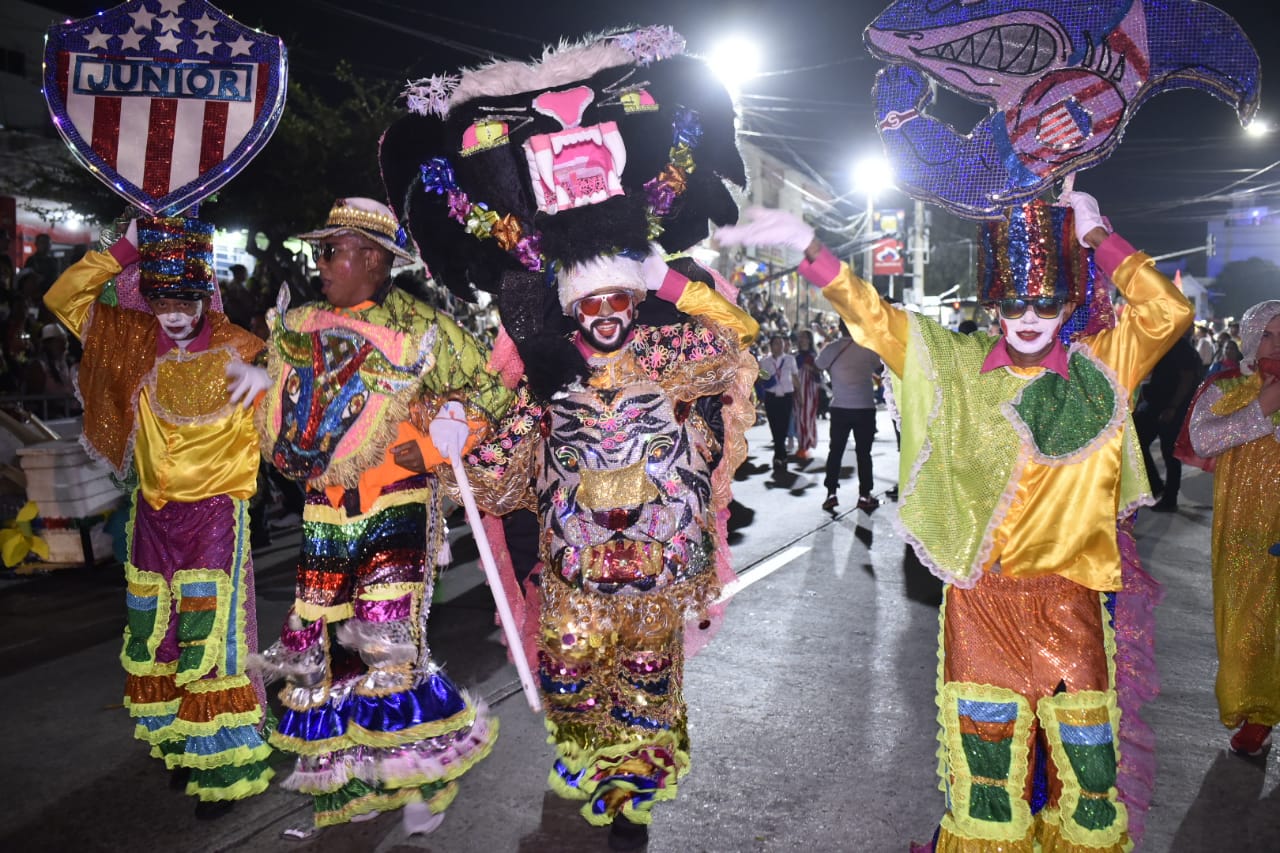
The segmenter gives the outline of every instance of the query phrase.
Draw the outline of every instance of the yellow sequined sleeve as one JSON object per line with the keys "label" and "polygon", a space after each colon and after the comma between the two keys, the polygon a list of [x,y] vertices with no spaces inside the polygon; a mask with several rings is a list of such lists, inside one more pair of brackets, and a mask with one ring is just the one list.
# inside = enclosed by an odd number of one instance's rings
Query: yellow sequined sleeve
{"label": "yellow sequined sleeve", "polygon": [[1095,354],[1115,370],[1121,383],[1132,392],[1194,320],[1194,308],[1172,282],[1155,268],[1153,259],[1141,252],[1133,252],[1117,267],[1111,277],[1126,301],[1114,329],[1100,333],[1090,342]]}
{"label": "yellow sequined sleeve", "polygon": [[101,294],[106,283],[121,272],[121,267],[110,253],[90,251],[80,260],[67,269],[44,296],[45,306],[71,331],[80,339],[91,309]]}
{"label": "yellow sequined sleeve", "polygon": [[728,301],[725,297],[703,282],[689,280],[675,307],[682,312],[694,316],[706,318],[738,333],[742,347],[750,345],[758,335],[759,325],[746,311]]}
{"label": "yellow sequined sleeve", "polygon": [[870,284],[854,275],[847,264],[841,263],[838,276],[822,289],[822,293],[849,327],[855,341],[860,345],[876,352],[895,375],[902,376],[909,331],[909,321],[905,311],[884,301]]}

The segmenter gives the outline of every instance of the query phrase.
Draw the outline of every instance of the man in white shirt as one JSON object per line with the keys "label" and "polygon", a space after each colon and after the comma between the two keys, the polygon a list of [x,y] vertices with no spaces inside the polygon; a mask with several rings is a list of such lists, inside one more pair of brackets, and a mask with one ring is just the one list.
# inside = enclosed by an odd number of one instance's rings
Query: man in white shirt
{"label": "man in white shirt", "polygon": [[873,483],[871,449],[876,429],[876,410],[873,377],[882,367],[879,355],[855,343],[847,326],[840,321],[841,336],[823,348],[816,360],[817,367],[831,374],[831,402],[828,410],[830,422],[830,442],[824,482],[828,493],[823,505],[823,510],[833,510],[838,504],[837,494],[842,460],[851,431],[854,439],[859,490],[858,508],[869,513],[880,504],[871,494]]}
{"label": "man in white shirt", "polygon": [[773,464],[775,469],[784,470],[786,466],[786,442],[792,413],[793,399],[797,368],[793,356],[785,352],[786,338],[776,333],[769,342],[770,353],[759,361],[766,415],[773,441]]}

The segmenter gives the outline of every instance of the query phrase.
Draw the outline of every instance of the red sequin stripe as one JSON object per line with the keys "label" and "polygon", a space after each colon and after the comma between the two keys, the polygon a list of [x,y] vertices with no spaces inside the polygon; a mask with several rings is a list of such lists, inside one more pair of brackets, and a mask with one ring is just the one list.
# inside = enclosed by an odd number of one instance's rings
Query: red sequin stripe
{"label": "red sequin stripe", "polygon": [[199,167],[200,174],[205,174],[224,160],[224,153],[229,103],[210,101],[205,103],[200,152]]}
{"label": "red sequin stripe", "polygon": [[257,76],[255,96],[255,107],[254,116],[255,122],[259,119],[266,102],[270,81],[271,66],[266,63],[257,63]]}
{"label": "red sequin stripe", "polygon": [[68,51],[59,51],[57,55],[57,81],[62,103],[65,109],[67,104],[69,81],[69,77],[70,55]]}
{"label": "red sequin stripe", "polygon": [[[1083,103],[1114,88],[1110,82],[1105,80],[1098,80],[1078,91],[1071,94],[1079,103]],[[1028,112],[1026,117],[1022,123],[1015,126],[1009,135],[1016,138],[1028,134],[1036,128],[1038,123],[1042,118],[1042,114]],[[1097,124],[1092,133],[1099,133],[1104,126],[1108,128],[1117,122],[1102,119]],[[1058,88],[1057,86],[1046,89],[1044,95]],[[1047,149],[1049,146],[1041,146]]]}
{"label": "red sequin stripe", "polygon": [[122,98],[96,97],[95,100],[91,147],[109,168],[116,169],[122,104]]}
{"label": "red sequin stripe", "polygon": [[169,193],[172,168],[173,145],[178,103],[176,99],[152,99],[150,106],[150,114],[142,190],[155,198]]}

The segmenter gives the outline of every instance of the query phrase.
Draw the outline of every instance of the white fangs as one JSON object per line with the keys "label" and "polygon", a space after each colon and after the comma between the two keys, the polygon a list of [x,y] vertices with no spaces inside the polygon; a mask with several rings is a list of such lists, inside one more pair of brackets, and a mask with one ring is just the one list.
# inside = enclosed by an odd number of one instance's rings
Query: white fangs
{"label": "white fangs", "polygon": [[[626,147],[615,122],[606,122],[585,128],[574,128],[529,139],[524,146],[540,209],[551,214],[564,210],[600,203],[623,193],[620,177],[626,165]],[[583,184],[588,181],[596,184],[589,193]],[[573,146],[592,146],[595,150],[590,152]]]}

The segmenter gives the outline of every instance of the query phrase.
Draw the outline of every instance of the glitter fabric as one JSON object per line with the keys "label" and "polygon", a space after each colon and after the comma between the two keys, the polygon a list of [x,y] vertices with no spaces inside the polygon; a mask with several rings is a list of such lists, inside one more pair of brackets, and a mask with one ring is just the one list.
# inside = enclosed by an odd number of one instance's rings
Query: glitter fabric
{"label": "glitter fabric", "polygon": [[218,287],[214,274],[214,225],[184,216],[157,216],[138,221],[138,252],[141,276],[138,285],[143,297],[152,299],[197,300],[211,295]]}
{"label": "glitter fabric", "polygon": [[[1105,160],[1120,142],[1127,122],[1146,100],[1165,91],[1189,87],[1217,97],[1235,110],[1243,124],[1252,117],[1260,98],[1260,63],[1255,50],[1234,19],[1209,4],[1190,0],[1109,0],[1087,3],[1046,0],[1031,5],[1021,0],[986,0],[982,3],[898,1],[889,6],[863,33],[870,53],[891,64],[877,75],[873,96],[878,126],[899,187],[914,197],[934,202],[961,216],[977,219],[999,217],[1003,208],[1035,198],[1064,176]],[[990,113],[965,133],[930,115],[936,82],[989,109]]]}
{"label": "glitter fabric", "polygon": [[543,407],[523,395],[490,440],[478,444],[466,458],[477,497],[509,506],[519,502],[510,483],[527,490],[531,477],[542,527],[539,626],[536,638],[538,672],[558,757],[549,782],[563,796],[586,801],[580,812],[592,824],[608,824],[620,814],[644,823],[655,802],[672,798],[689,762],[686,711],[681,690],[686,621],[701,622],[719,593],[717,519],[727,489],[712,488],[717,464],[735,471],[746,450],[740,436],[724,435],[754,421],[748,388],[759,371],[738,346],[746,329],[693,320],[669,326],[638,328],[622,351],[590,358],[587,384],[570,386]]}
{"label": "glitter fabric", "polygon": [[980,302],[991,304],[1007,298],[1034,299],[1048,297],[1075,302],[1079,310],[1085,308],[1089,291],[1096,273],[1090,261],[1090,250],[1081,246],[1074,233],[1073,212],[1069,207],[1048,205],[1040,201],[1035,201],[1007,210],[1004,218],[983,223],[979,228],[978,277]]}
{"label": "glitter fabric", "polygon": [[383,462],[416,401],[430,410],[420,418],[423,427],[447,399],[460,399],[470,420],[482,424],[495,422],[505,411],[513,396],[485,366],[485,355],[475,340],[447,316],[394,287],[382,300],[351,309],[338,309],[316,302],[276,317],[268,353],[268,368],[273,382],[257,412],[257,423],[265,454],[284,475],[307,482],[311,487],[332,486],[357,487],[368,471]]}
{"label": "glitter fabric", "polygon": [[[1145,479],[1132,468],[1133,438],[1126,404],[1139,381],[1192,321],[1191,306],[1149,261],[1113,233],[1098,254],[1129,305],[1115,325],[1071,344],[1067,379],[1043,366],[983,368],[998,338],[952,333],[926,318],[888,306],[844,265],[823,290],[859,341],[880,353],[895,372],[894,396],[902,416],[900,529],[925,564],[947,582],[939,650],[940,773],[949,798],[936,845],[938,850],[1047,848],[1126,850],[1126,810],[1116,786],[1120,711],[1110,666],[1117,648],[1103,594],[1122,588],[1116,509],[1147,499]],[[1043,734],[1046,806],[1034,817],[1028,802],[1036,790],[1030,744],[1036,730]],[[986,723],[1013,719],[1014,731],[983,729]]]}
{"label": "glitter fabric", "polygon": [[1280,507],[1273,498],[1276,483],[1280,481],[1280,435],[1272,417],[1264,416],[1256,400],[1261,383],[1258,373],[1247,377],[1213,378],[1199,396],[1189,418],[1190,439],[1198,453],[1215,461],[1212,549],[1214,611],[1219,661],[1216,688],[1221,722],[1232,729],[1245,721],[1267,725],[1280,723],[1280,574],[1280,558],[1270,555],[1269,548],[1280,539]]}
{"label": "glitter fabric", "polygon": [[[171,502],[155,510],[136,492],[129,527],[130,554],[124,570],[129,587],[125,636],[121,660],[129,676],[124,703],[137,722],[136,735],[166,755],[167,766],[193,769],[188,792],[205,800],[239,799],[263,791],[273,774],[266,762],[270,750],[256,730],[264,718],[258,690],[247,674],[252,618],[244,608],[253,569],[248,544],[247,502],[219,496],[192,503]],[[217,777],[232,772],[243,784],[225,786]]]}
{"label": "glitter fabric", "polygon": [[[122,270],[111,254],[91,252],[64,273],[45,296],[46,306],[83,341],[85,353],[78,373],[78,388],[85,412],[83,441],[94,456],[106,460],[120,477],[134,461],[135,444],[140,430],[151,437],[153,453],[147,450],[141,462],[156,478],[143,477],[142,489],[154,506],[169,499],[197,499],[224,492],[247,498],[256,488],[256,461],[243,455],[243,443],[218,438],[220,428],[240,436],[242,420],[252,426],[252,417],[240,407],[214,407],[217,386],[225,384],[225,362],[231,356],[250,363],[262,349],[262,342],[215,311],[207,314],[204,328],[185,354],[171,349],[166,358],[176,361],[193,360],[218,369],[218,375],[194,379],[193,364],[184,365],[175,379],[193,382],[191,392],[201,399],[185,398],[187,391],[157,387],[158,323],[153,315],[95,302],[107,281]],[[200,440],[174,443],[167,438],[172,430],[194,430],[202,434]],[[172,421],[152,410],[150,401],[166,396],[178,409],[173,412],[160,407]],[[207,477],[210,465],[227,476]],[[242,468],[249,470],[247,482],[237,479]]]}
{"label": "glitter fabric", "polygon": [[430,492],[425,490],[398,494],[396,503],[389,506],[378,503],[369,513],[340,520],[334,519],[327,502],[309,501],[304,507],[302,557],[298,568],[297,597],[301,613],[308,618],[349,612],[353,600],[366,585],[422,582],[428,562],[420,539],[425,529]]}
{"label": "glitter fabric", "polygon": [[311,491],[304,509],[304,547],[293,614],[314,621],[300,629],[285,623],[280,642],[262,655],[262,668],[288,681],[279,696],[285,709],[271,743],[299,757],[285,786],[313,796],[316,826],[339,824],[367,811],[396,808],[421,799],[442,809],[447,800],[434,801],[429,789],[451,781],[489,753],[498,730],[485,707],[464,694],[431,659],[425,632],[433,589],[434,558],[445,536],[440,490],[429,475],[407,478],[386,491],[367,513],[348,512],[345,506],[332,507],[323,491]]}
{"label": "glitter fabric", "polygon": [[131,0],[91,16],[50,26],[45,44],[44,94],[56,129],[83,165],[116,193],[150,214],[179,213],[218,191],[244,168],[269,140],[282,114],[287,90],[287,62],[284,44],[277,38],[238,23],[206,0]]}

